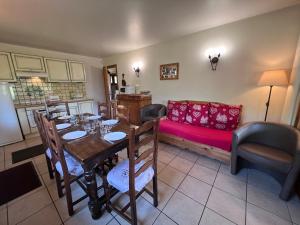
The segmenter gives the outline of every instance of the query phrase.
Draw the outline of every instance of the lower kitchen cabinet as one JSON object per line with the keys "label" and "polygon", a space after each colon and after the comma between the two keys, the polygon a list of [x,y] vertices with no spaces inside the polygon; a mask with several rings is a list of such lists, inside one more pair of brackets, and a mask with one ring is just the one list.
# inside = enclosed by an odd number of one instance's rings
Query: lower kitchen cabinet
{"label": "lower kitchen cabinet", "polygon": [[16,110],[18,111],[17,112],[19,119],[20,125],[24,135],[30,134],[31,132],[30,126],[28,120],[26,110],[25,108],[20,108]]}

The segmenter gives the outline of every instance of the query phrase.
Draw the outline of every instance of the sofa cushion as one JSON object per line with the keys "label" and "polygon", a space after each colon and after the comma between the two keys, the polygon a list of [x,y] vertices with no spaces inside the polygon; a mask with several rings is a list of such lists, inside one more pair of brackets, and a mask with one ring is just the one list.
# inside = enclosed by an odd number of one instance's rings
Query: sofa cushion
{"label": "sofa cushion", "polygon": [[233,130],[237,128],[240,120],[241,106],[235,106],[218,103],[210,103],[209,122],[209,127],[212,128],[223,130],[229,130],[227,131]]}
{"label": "sofa cushion", "polygon": [[186,116],[186,122],[193,125],[202,126],[206,127],[208,125],[209,109],[209,103],[198,103],[189,102]]}
{"label": "sofa cushion", "polygon": [[284,172],[288,172],[290,170],[292,163],[293,159],[292,155],[288,154],[288,153],[276,148],[254,143],[243,143],[238,146],[238,149],[239,155],[248,160],[251,162],[255,162],[256,163],[258,162],[262,165],[269,166],[267,167],[272,167],[277,170]]}
{"label": "sofa cushion", "polygon": [[222,149],[229,152],[231,151],[232,135],[232,131],[227,131],[214,129],[198,126],[191,125],[186,123],[178,123],[171,121],[167,119],[161,119],[160,122],[159,132],[169,134],[179,137],[195,142],[212,146]]}
{"label": "sofa cushion", "polygon": [[187,111],[187,102],[173,101],[168,101],[168,109],[167,118],[172,121],[182,123],[186,120],[185,119]]}

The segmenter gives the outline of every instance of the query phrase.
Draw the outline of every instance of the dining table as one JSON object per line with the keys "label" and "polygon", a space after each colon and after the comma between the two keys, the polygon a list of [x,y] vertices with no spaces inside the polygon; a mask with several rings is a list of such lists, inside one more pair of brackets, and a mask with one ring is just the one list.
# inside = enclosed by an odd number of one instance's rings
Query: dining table
{"label": "dining table", "polygon": [[[78,161],[81,165],[84,171],[84,177],[87,188],[87,194],[89,198],[88,206],[90,212],[93,219],[97,219],[101,217],[102,213],[101,209],[105,201],[105,196],[98,196],[97,189],[96,173],[96,169],[107,159],[114,156],[118,152],[128,147],[128,134],[131,127],[137,127],[130,124],[124,120],[119,120],[118,123],[113,126],[112,127],[110,132],[115,132],[120,131],[126,133],[126,137],[120,140],[114,141],[109,141],[105,140],[101,134],[99,126],[97,127],[94,133],[89,133],[85,136],[81,138],[67,141],[62,138],[65,150]],[[80,121],[79,124],[71,126],[70,128],[62,130],[59,133],[61,137],[65,134],[72,131],[84,130],[82,125],[91,121]],[[54,120],[58,124],[63,122],[59,120]]]}

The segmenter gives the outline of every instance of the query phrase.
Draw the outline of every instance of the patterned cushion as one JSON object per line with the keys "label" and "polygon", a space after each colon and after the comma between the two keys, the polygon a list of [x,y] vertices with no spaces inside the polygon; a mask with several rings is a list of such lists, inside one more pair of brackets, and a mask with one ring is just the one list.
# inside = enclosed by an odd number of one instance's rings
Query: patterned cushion
{"label": "patterned cushion", "polygon": [[186,122],[193,125],[204,126],[204,127],[208,126],[209,110],[209,103],[198,103],[200,104],[192,103],[188,103],[188,108],[186,116]]}
{"label": "patterned cushion", "polygon": [[240,115],[242,106],[235,106],[222,104],[216,103],[210,103],[209,118],[209,127],[212,128],[223,130],[233,130],[237,128],[240,120]]}
{"label": "patterned cushion", "polygon": [[[129,160],[127,159],[128,160],[124,160],[116,165],[112,170],[108,172],[107,179],[108,183],[112,186],[119,190],[120,192],[124,193],[128,191],[129,189]],[[136,191],[140,191],[150,182],[154,175],[154,171],[152,167],[149,167],[137,177],[135,179],[135,189]],[[145,162],[142,160],[141,162],[135,165],[135,171],[137,171],[143,166]]]}
{"label": "patterned cushion", "polygon": [[187,111],[187,102],[172,101],[168,101],[168,109],[167,118],[172,121],[176,122],[180,122],[181,123],[185,122],[186,115]]}

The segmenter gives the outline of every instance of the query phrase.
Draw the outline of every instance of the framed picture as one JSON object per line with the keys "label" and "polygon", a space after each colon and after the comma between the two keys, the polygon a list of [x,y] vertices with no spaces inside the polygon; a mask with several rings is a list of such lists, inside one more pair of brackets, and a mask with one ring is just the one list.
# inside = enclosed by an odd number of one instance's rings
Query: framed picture
{"label": "framed picture", "polygon": [[171,64],[166,64],[160,65],[160,80],[172,80],[179,79],[179,63],[173,63]]}

